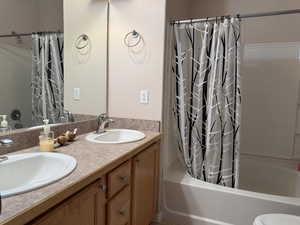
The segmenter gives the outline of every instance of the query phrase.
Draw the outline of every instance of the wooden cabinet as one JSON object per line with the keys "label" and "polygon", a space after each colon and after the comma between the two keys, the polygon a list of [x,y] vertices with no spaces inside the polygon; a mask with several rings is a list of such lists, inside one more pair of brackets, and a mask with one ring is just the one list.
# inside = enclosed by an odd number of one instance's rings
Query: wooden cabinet
{"label": "wooden cabinet", "polygon": [[129,225],[131,217],[131,170],[131,159],[118,167],[112,171],[107,175],[108,179],[108,197],[109,199],[107,205],[107,225]]}
{"label": "wooden cabinet", "polygon": [[102,179],[90,185],[83,190],[78,193],[70,198],[66,200],[61,204],[48,212],[29,224],[32,225],[105,225],[105,193],[103,187],[105,181]]}
{"label": "wooden cabinet", "polygon": [[149,225],[155,214],[157,210],[158,189],[159,177],[159,169],[157,168],[159,165],[159,143],[153,145],[135,157],[133,161],[133,172],[132,195],[132,225]]}
{"label": "wooden cabinet", "polygon": [[159,174],[159,142],[145,149],[132,158],[118,166],[98,180],[72,196],[57,206],[51,209],[47,212],[27,225],[149,225],[157,210]]}
{"label": "wooden cabinet", "polygon": [[108,223],[106,224],[111,225],[125,225],[130,224],[131,210],[131,193],[130,186],[128,186],[110,201],[108,202],[107,213]]}
{"label": "wooden cabinet", "polygon": [[130,184],[131,182],[131,161],[128,161],[126,162],[108,174],[108,198],[110,198],[112,197],[126,186]]}

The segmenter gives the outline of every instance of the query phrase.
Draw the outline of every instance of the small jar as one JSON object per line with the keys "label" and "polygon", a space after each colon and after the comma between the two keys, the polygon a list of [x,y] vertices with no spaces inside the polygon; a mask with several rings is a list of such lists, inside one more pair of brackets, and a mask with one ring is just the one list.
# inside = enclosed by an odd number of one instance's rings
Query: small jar
{"label": "small jar", "polygon": [[45,132],[41,132],[40,137],[39,135],[40,151],[43,152],[50,152],[54,151],[54,133],[55,132],[51,131],[46,134]]}

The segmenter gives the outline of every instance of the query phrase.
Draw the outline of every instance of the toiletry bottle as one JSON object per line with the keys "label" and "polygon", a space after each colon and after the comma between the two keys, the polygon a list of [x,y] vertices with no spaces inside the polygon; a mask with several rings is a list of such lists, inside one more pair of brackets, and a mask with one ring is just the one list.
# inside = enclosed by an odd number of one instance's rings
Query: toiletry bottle
{"label": "toiletry bottle", "polygon": [[40,151],[45,152],[50,152],[54,151],[54,132],[50,130],[49,120],[45,119],[44,121],[43,119],[44,125],[44,129],[39,137],[40,145]]}
{"label": "toiletry bottle", "polygon": [[8,128],[7,115],[1,115],[2,119],[0,127],[4,129]]}
{"label": "toiletry bottle", "polygon": [[7,117],[7,115],[0,115],[1,120],[0,127],[0,133],[5,134],[9,134],[10,128],[8,124]]}

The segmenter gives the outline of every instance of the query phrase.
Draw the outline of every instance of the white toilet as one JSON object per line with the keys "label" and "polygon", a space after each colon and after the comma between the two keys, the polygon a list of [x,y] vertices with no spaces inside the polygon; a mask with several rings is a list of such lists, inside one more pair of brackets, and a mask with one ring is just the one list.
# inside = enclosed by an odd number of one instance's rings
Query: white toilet
{"label": "white toilet", "polygon": [[266,214],[257,217],[254,222],[253,225],[300,225],[300,217],[292,215],[282,214]]}

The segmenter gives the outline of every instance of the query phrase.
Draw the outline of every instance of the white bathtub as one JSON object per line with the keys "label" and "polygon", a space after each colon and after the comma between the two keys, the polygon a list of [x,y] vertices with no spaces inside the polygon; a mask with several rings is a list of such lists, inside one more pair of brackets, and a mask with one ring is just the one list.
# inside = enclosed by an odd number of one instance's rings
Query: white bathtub
{"label": "white bathtub", "polygon": [[[300,172],[295,169],[298,166],[296,165],[279,165],[279,162],[273,162],[266,158],[262,158],[251,156],[242,156],[240,166],[240,189],[263,193],[283,196],[300,198]],[[291,168],[287,167],[291,166]]]}
{"label": "white bathtub", "polygon": [[300,216],[300,172],[291,169],[280,167],[275,167],[267,163],[251,159],[244,159],[241,163],[240,177],[245,177],[240,179],[240,187],[248,190],[238,189],[234,189],[211,184],[197,180],[187,175],[180,162],[176,162],[165,172],[163,186],[162,215],[162,219],[171,225],[226,225],[230,224],[239,225],[252,225],[256,216],[268,213],[286,213]]}

